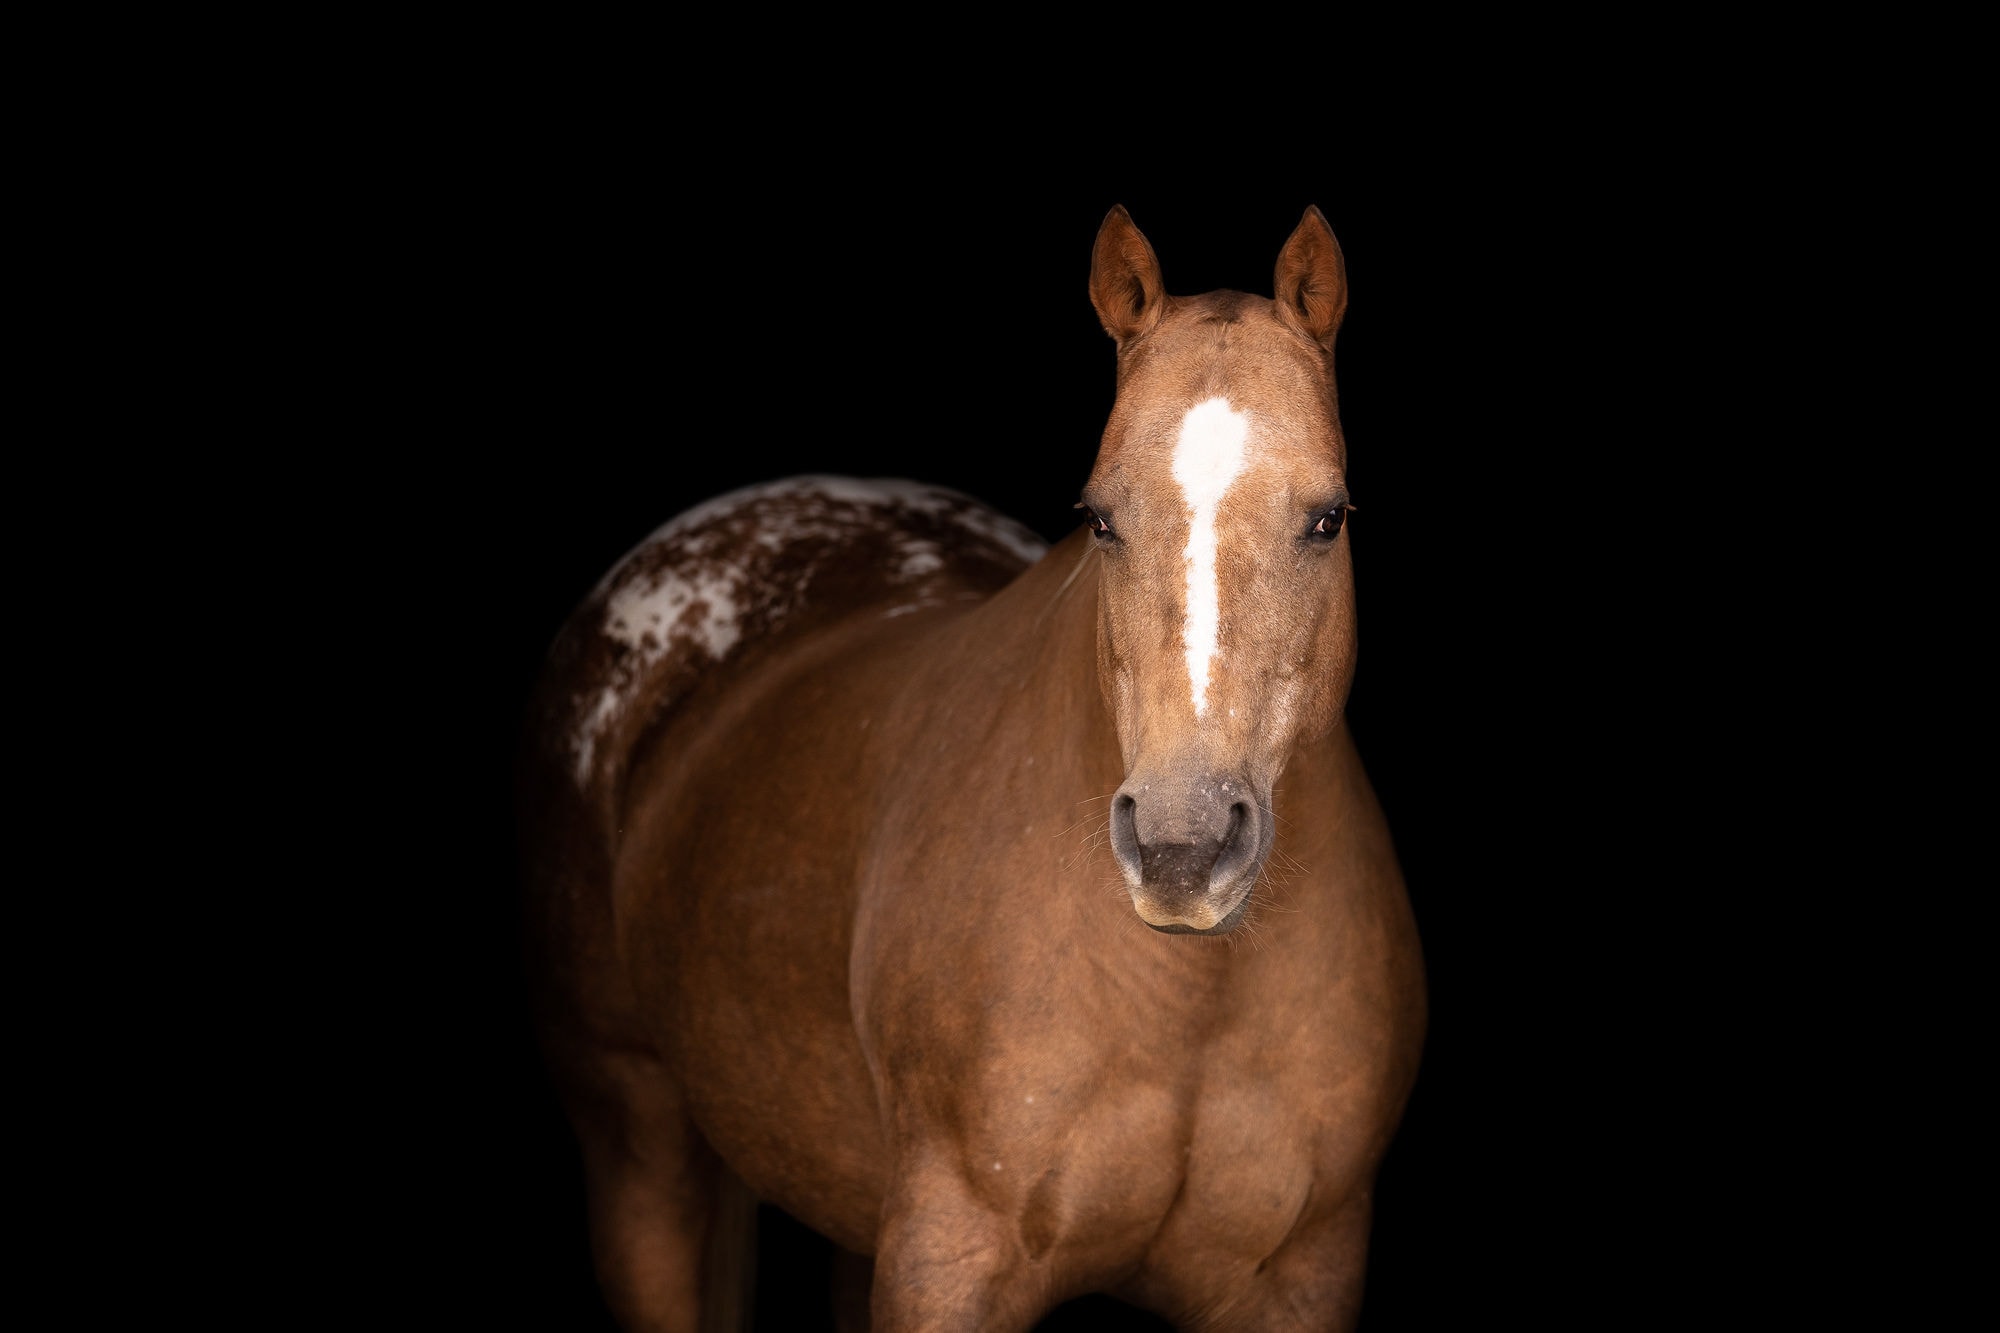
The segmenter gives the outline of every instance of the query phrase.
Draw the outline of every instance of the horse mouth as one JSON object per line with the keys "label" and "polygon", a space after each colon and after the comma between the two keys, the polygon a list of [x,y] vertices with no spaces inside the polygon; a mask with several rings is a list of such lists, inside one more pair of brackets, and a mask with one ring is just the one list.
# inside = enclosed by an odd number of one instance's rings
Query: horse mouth
{"label": "horse mouth", "polygon": [[1238,926],[1246,915],[1253,896],[1253,890],[1246,890],[1239,901],[1223,918],[1207,928],[1199,928],[1179,922],[1162,925],[1148,920],[1142,915],[1140,919],[1153,930],[1161,933],[1173,935],[1219,936],[1229,933]]}

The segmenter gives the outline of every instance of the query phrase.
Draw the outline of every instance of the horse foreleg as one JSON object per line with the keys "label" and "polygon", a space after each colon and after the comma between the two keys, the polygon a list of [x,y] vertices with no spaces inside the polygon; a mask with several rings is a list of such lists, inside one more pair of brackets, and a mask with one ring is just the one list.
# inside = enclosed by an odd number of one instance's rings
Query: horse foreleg
{"label": "horse foreleg", "polygon": [[1343,1333],[1354,1328],[1359,1318],[1367,1259],[1371,1212],[1370,1202],[1365,1196],[1297,1231],[1266,1259],[1246,1293],[1209,1321],[1211,1327],[1230,1330],[1313,1331],[1317,1333]]}
{"label": "horse foreleg", "polygon": [[855,1254],[836,1246],[833,1253],[831,1290],[836,1333],[871,1333],[870,1302],[873,1277],[873,1262],[869,1257]]}
{"label": "horse foreleg", "polygon": [[589,1080],[591,1095],[571,1096],[571,1117],[583,1150],[592,1252],[602,1293],[621,1326],[633,1333],[741,1333],[748,1328],[754,1278],[756,1201],[715,1155],[686,1116],[678,1091],[654,1060],[622,1056],[598,1066]]}
{"label": "horse foreleg", "polygon": [[873,1333],[960,1333],[1018,1333],[1031,1328],[1047,1307],[1042,1285],[1022,1250],[1012,1225],[973,1196],[961,1181],[942,1173],[927,1180],[901,1183],[890,1190],[878,1239],[871,1294]]}

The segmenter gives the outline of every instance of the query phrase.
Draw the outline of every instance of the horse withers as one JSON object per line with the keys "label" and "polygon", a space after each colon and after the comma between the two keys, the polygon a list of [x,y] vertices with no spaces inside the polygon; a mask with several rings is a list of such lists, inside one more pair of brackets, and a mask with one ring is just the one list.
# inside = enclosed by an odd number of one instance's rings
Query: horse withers
{"label": "horse withers", "polygon": [[530,953],[541,1043],[583,1151],[593,1254],[608,1304],[632,1330],[727,1327],[742,1293],[755,1199],[778,1205],[843,1248],[875,1330],[1025,1330],[1062,1301],[1099,1291],[1200,1329],[1349,1328],[1360,1309],[1375,1175],[1415,1077],[1426,1014],[1418,940],[1386,824],[1341,718],[1356,660],[1346,473],[1332,356],[1347,294],[1342,256],[1324,216],[1310,208],[1280,250],[1272,299],[1231,291],[1168,296],[1153,249],[1121,206],[1100,225],[1089,296],[1116,349],[1116,396],[1073,532],[1053,547],[962,494],[914,483],[802,476],[727,494],[673,519],[616,565],[559,634],[533,705],[521,789]]}

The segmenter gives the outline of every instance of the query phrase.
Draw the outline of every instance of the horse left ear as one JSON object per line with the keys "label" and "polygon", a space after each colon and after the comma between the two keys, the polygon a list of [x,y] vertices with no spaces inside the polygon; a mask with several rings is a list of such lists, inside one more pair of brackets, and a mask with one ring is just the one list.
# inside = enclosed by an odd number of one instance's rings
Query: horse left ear
{"label": "horse left ear", "polygon": [[1285,322],[1331,351],[1346,306],[1347,292],[1343,255],[1331,228],[1318,206],[1310,206],[1285,244],[1277,261],[1273,298],[1280,316]]}

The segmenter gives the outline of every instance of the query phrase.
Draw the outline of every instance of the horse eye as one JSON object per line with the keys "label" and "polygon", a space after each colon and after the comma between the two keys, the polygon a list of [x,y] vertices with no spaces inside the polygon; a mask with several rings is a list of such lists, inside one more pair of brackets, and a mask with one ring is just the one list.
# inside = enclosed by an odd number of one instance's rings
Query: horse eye
{"label": "horse eye", "polygon": [[1340,506],[1329,511],[1321,516],[1312,529],[1312,534],[1322,539],[1330,540],[1337,536],[1344,522],[1346,506]]}
{"label": "horse eye", "polygon": [[1106,538],[1112,535],[1110,527],[1104,519],[1088,506],[1079,504],[1077,507],[1083,511],[1088,525],[1094,536],[1100,539]]}

